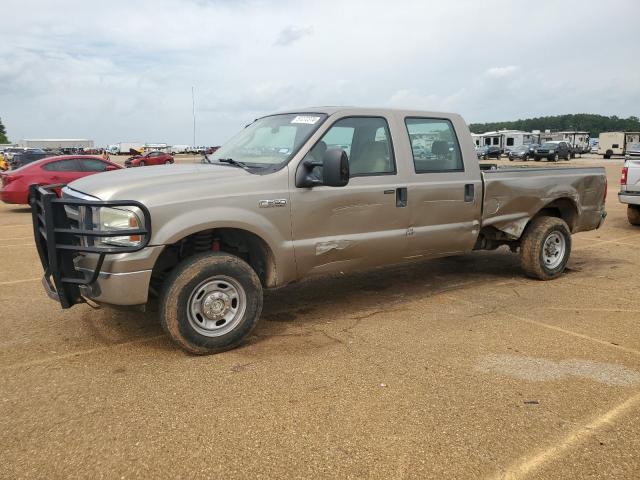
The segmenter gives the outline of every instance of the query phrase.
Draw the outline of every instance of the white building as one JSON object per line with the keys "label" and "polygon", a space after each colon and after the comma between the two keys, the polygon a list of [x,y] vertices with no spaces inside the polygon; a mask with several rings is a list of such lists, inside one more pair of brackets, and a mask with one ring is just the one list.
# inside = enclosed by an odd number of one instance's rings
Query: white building
{"label": "white building", "polygon": [[70,148],[94,148],[94,141],[86,139],[24,139],[17,143],[19,146],[25,148],[57,149]]}

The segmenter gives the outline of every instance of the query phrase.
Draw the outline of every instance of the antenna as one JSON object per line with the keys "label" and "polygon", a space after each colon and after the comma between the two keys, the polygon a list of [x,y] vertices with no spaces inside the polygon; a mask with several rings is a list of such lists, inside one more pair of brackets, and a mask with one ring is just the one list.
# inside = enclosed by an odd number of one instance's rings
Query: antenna
{"label": "antenna", "polygon": [[194,86],[192,86],[192,106],[193,126],[193,144],[194,150],[196,147],[196,124],[195,107],[195,103]]}

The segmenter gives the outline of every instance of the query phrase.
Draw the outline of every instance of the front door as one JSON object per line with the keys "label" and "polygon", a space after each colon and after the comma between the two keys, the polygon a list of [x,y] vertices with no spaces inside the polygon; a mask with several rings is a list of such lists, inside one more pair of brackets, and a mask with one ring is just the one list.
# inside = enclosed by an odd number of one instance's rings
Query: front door
{"label": "front door", "polygon": [[[350,169],[350,181],[346,187],[335,187],[293,188],[291,195],[292,231],[297,266],[299,275],[345,272],[399,261],[406,255],[408,211],[406,207],[406,186],[396,164],[396,157],[392,143],[389,124],[385,117],[343,117],[333,123],[302,161],[308,159],[321,160],[325,150],[333,148],[341,148],[348,154]],[[290,171],[291,178],[295,175],[295,171]]]}

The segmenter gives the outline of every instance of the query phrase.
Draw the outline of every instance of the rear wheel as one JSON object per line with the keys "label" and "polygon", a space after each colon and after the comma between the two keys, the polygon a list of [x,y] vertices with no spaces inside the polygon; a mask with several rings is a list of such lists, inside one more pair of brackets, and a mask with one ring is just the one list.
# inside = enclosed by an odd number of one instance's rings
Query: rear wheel
{"label": "rear wheel", "polygon": [[251,332],[257,324],[261,313],[263,298],[262,287],[254,270],[240,258],[222,253],[203,253],[189,258],[175,268],[166,281],[160,302],[160,315],[162,326],[175,343],[187,351],[196,354],[204,354],[217,353],[237,347]]}
{"label": "rear wheel", "polygon": [[606,150],[605,154],[602,156],[606,159],[610,159],[612,157],[613,153],[613,151],[611,150]]}
{"label": "rear wheel", "polygon": [[640,206],[630,205],[628,205],[627,210],[627,216],[628,220],[631,225],[639,225],[640,227]]}
{"label": "rear wheel", "polygon": [[527,276],[541,280],[549,280],[560,276],[565,268],[571,252],[571,235],[567,225],[561,218],[544,216],[534,219],[526,228],[521,240],[520,248],[521,266]]}

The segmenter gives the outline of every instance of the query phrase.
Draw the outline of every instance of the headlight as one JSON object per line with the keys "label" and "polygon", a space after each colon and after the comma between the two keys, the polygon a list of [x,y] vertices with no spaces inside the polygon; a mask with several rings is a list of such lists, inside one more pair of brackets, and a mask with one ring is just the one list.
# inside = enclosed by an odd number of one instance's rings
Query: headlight
{"label": "headlight", "polygon": [[[125,208],[97,207],[92,207],[93,229],[98,230],[116,232],[120,230],[128,230],[139,229],[143,227],[141,216],[131,209]],[[130,235],[130,236],[96,237],[95,241],[97,244],[134,247],[140,245],[142,240],[140,235]]]}

